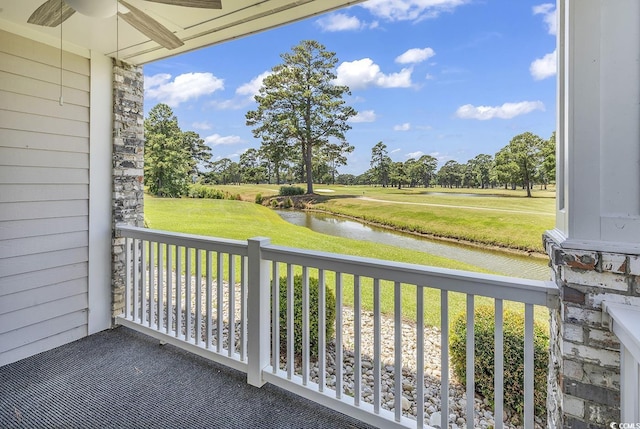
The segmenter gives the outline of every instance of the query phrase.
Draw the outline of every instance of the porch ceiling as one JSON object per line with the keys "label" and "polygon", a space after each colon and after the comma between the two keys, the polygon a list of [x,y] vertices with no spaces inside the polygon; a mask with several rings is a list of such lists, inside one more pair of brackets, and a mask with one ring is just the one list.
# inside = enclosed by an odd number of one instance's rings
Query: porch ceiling
{"label": "porch ceiling", "polygon": [[130,4],[139,9],[169,29],[184,42],[184,46],[171,50],[165,49],[136,30],[121,19],[117,20],[115,16],[107,18],[92,18],[77,12],[55,29],[26,23],[29,17],[45,0],[0,0],[0,28],[55,46],[60,46],[61,32],[65,49],[87,56],[91,55],[91,51],[122,59],[133,64],[142,64],[206,46],[215,44],[258,32],[356,3],[363,0],[222,0],[222,10],[183,7],[140,0],[127,0]]}

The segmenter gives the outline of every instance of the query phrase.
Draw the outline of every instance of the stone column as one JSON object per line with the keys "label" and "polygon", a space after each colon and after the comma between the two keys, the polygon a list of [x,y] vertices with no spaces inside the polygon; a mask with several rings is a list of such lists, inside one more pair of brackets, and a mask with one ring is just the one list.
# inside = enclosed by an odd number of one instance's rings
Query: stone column
{"label": "stone column", "polygon": [[614,334],[603,324],[602,301],[622,303],[640,306],[640,255],[596,251],[589,251],[563,248],[548,234],[545,238],[545,246],[550,256],[553,274],[560,290],[562,306],[552,314],[553,361],[556,365],[556,390],[551,390],[549,409],[562,414],[564,428],[609,428],[611,422],[620,422],[620,345]]}
{"label": "stone column", "polygon": [[558,0],[558,27],[557,220],[555,229],[544,234],[544,244],[549,255],[552,275],[560,290],[561,307],[551,313],[551,365],[548,402],[549,427],[584,428],[608,428],[620,419],[620,356],[618,339],[603,325],[602,301],[621,302],[640,307],[640,3],[636,0]]}
{"label": "stone column", "polygon": [[116,237],[115,226],[122,223],[141,227],[144,226],[143,205],[144,130],[143,122],[144,118],[143,106],[144,94],[142,68],[114,60],[113,75],[114,100],[113,115],[113,170],[112,209],[113,228],[112,239],[112,318],[122,313],[124,306],[125,268],[124,253],[125,239]]}

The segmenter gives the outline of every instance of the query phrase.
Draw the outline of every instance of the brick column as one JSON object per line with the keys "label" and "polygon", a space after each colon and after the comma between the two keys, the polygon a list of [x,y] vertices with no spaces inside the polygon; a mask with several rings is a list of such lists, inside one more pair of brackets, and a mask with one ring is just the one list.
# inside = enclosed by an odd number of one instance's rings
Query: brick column
{"label": "brick column", "polygon": [[551,344],[552,366],[548,403],[550,421],[555,422],[555,427],[578,428],[609,428],[611,422],[620,422],[620,346],[616,336],[602,324],[602,301],[630,304],[640,306],[640,255],[567,249],[558,244],[550,234],[545,234],[544,243],[551,260],[551,268],[561,294],[561,308],[553,312],[551,320],[552,330]]}
{"label": "brick column", "polygon": [[113,121],[113,170],[112,209],[113,228],[112,241],[112,317],[121,314],[124,304],[125,267],[124,256],[124,239],[115,236],[115,225],[122,223],[144,227],[143,206],[143,178],[144,156],[143,97],[144,93],[142,68],[114,60],[113,75],[114,100]]}

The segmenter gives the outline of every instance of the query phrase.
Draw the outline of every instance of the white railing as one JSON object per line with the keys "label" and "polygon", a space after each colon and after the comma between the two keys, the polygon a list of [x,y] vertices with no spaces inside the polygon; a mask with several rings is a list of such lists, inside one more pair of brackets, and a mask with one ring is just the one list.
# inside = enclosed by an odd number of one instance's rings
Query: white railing
{"label": "white railing", "polygon": [[[524,304],[525,321],[524,370],[524,427],[534,428],[534,355],[533,344],[534,306],[554,307],[558,305],[558,289],[553,283],[482,274],[283,247],[270,244],[268,239],[258,238],[242,242],[120,226],[117,233],[127,240],[127,278],[125,310],[118,322],[245,372],[249,383],[258,386],[268,382],[374,425],[385,427],[427,427],[430,422],[448,428],[453,396],[449,352],[450,298],[460,302],[459,293],[463,294],[467,317],[466,362],[466,393],[474,391],[474,309],[478,297],[492,298],[496,316],[495,347],[495,428],[502,428],[504,392],[503,367],[503,304],[508,301]],[[425,338],[425,313],[438,307],[441,330],[438,343]],[[335,296],[335,340],[326,337],[325,313],[327,296],[332,292]],[[472,392],[464,407],[466,428],[473,428],[479,418],[476,401]],[[301,304],[298,309],[302,327],[295,326],[294,279],[297,274],[302,278]],[[439,348],[439,371],[426,374],[426,357]],[[439,396],[425,399],[425,378],[439,380]],[[310,278],[317,279],[318,298],[317,307],[311,307]],[[403,316],[403,302],[415,304],[415,319],[409,320]],[[435,288],[440,303],[425,302],[425,292],[431,297]],[[280,308],[286,303],[285,326],[280,327]],[[301,336],[302,353],[295,353],[296,336]],[[280,302],[281,276],[286,288],[284,302]],[[317,315],[318,331],[311,329],[311,315]],[[311,342],[312,333],[318,342]],[[390,301],[390,308],[382,308]]]}
{"label": "white railing", "polygon": [[621,402],[620,406],[621,416],[620,422],[631,423],[640,422],[640,329],[640,309],[635,306],[620,303],[603,301],[602,305],[603,309],[603,321],[620,340],[620,394]]}
{"label": "white railing", "polygon": [[247,365],[247,268],[247,242],[193,236],[126,226],[118,227],[118,232],[126,241],[126,282],[124,312],[116,321],[121,324],[140,330],[165,342],[173,344],[241,371],[246,371]]}

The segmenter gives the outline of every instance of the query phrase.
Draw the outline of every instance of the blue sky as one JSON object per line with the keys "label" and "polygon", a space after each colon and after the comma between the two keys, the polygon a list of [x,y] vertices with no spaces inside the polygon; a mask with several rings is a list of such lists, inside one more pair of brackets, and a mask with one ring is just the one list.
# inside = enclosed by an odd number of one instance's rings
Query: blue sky
{"label": "blue sky", "polygon": [[318,40],[339,59],[337,70],[338,81],[349,86],[353,93],[346,101],[359,112],[351,121],[347,139],[356,148],[348,157],[348,165],[339,169],[340,173],[360,174],[369,168],[372,147],[381,140],[395,162],[427,154],[437,157],[441,165],[451,159],[463,163],[480,153],[494,154],[514,136],[528,130],[547,139],[555,128],[556,52],[555,4],[538,1],[519,0],[370,0],[362,4],[258,34],[145,65],[145,113],[160,101],[170,105],[178,118],[181,130],[194,130],[212,147],[213,159],[229,158],[238,162],[239,155],[249,148],[261,146],[245,123],[245,113],[256,107],[252,97],[271,68],[281,62],[280,55],[307,38]]}

